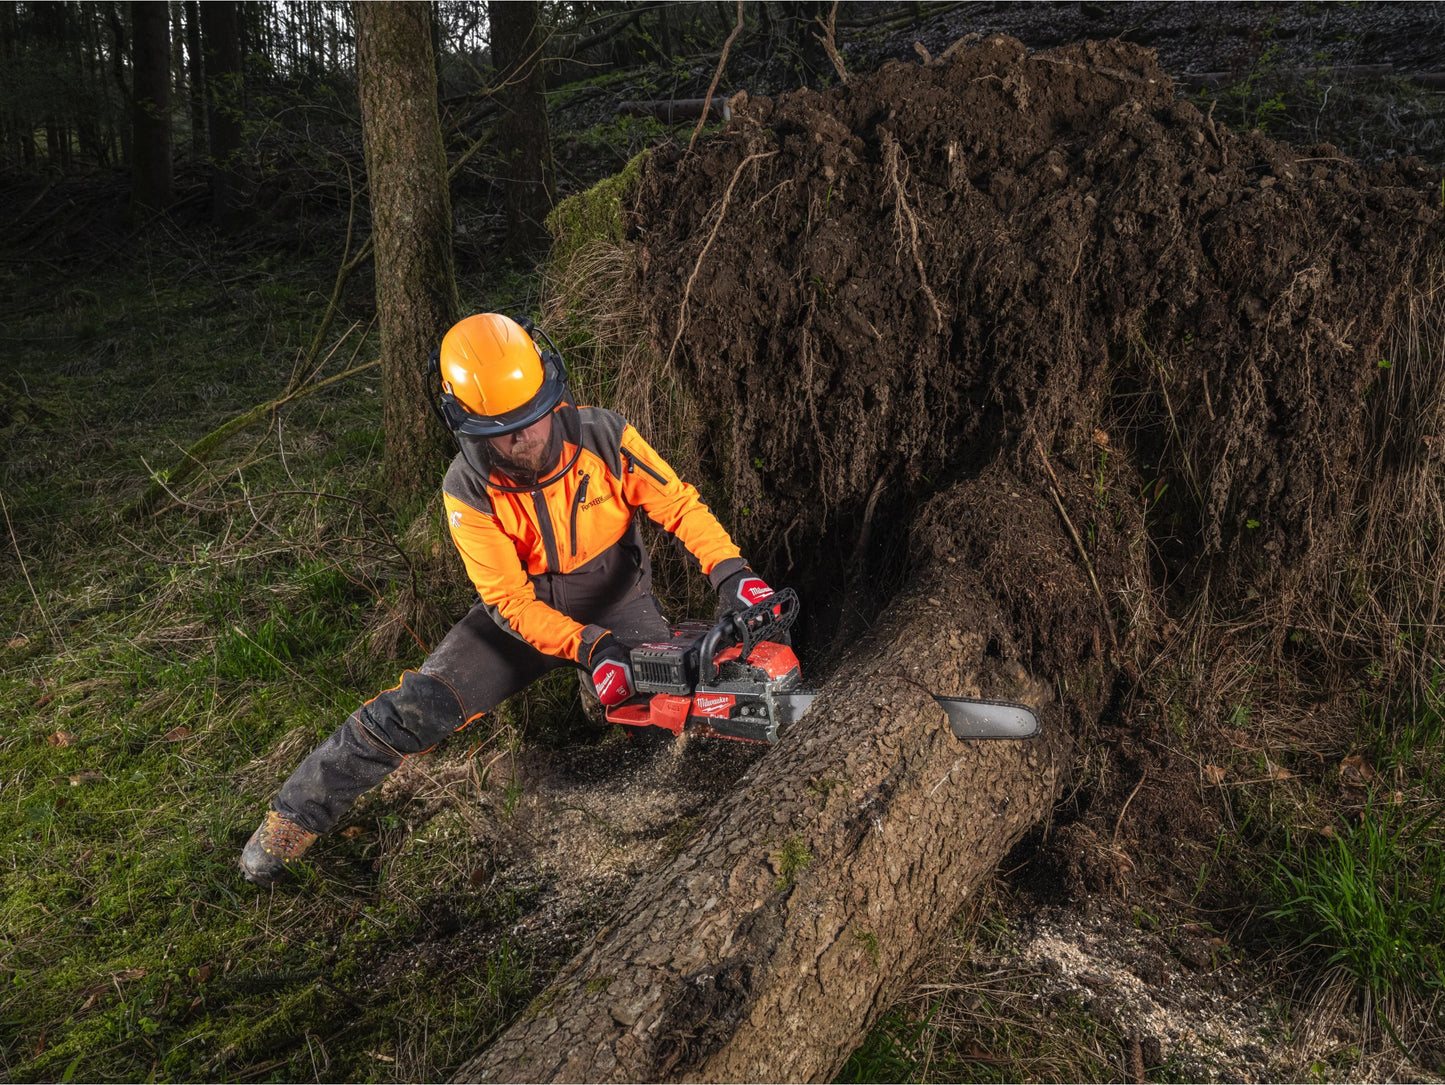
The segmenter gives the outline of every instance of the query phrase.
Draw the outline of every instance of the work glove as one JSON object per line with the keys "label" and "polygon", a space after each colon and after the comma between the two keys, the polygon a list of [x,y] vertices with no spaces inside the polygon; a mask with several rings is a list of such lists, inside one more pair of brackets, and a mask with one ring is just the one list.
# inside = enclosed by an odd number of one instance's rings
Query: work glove
{"label": "work glove", "polygon": [[773,589],[747,565],[724,580],[718,586],[719,599],[718,618],[745,610],[774,594]]}
{"label": "work glove", "polygon": [[609,631],[595,642],[589,658],[591,669],[591,678],[599,699],[604,706],[613,707],[631,698],[635,692],[629,651]]}

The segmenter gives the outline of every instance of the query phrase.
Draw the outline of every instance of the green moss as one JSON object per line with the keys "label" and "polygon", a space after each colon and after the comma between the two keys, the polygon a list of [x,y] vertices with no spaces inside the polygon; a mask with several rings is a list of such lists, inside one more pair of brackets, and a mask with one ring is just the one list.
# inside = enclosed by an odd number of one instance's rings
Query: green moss
{"label": "green moss", "polygon": [[868,956],[875,970],[880,969],[879,944],[877,935],[870,931],[859,930],[855,932],[855,940],[861,945]]}
{"label": "green moss", "polygon": [[550,1016],[557,1000],[561,993],[561,987],[553,986],[547,988],[535,997],[527,1007],[523,1014],[524,1017],[529,1019],[541,1016]]}
{"label": "green moss", "polygon": [[563,263],[582,247],[592,242],[607,240],[620,244],[624,239],[624,225],[621,212],[624,200],[633,192],[640,180],[643,163],[649,152],[643,151],[633,156],[621,172],[596,184],[591,188],[561,201],[548,216],[546,223],[555,240],[549,260],[554,264]]}
{"label": "green moss", "polygon": [[786,839],[773,857],[778,870],[777,890],[791,888],[796,882],[797,876],[811,864],[813,856],[803,839],[796,834]]}

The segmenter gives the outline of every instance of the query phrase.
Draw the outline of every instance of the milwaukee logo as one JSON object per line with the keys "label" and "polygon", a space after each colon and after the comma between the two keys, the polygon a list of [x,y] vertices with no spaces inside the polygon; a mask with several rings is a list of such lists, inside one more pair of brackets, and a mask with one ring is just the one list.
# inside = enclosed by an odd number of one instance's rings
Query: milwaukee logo
{"label": "milwaukee logo", "polygon": [[731,695],[706,695],[698,694],[694,700],[694,705],[699,715],[716,718],[726,718],[735,701],[735,697]]}
{"label": "milwaukee logo", "polygon": [[738,586],[738,594],[742,602],[750,606],[755,605],[774,594],[773,590],[759,578],[744,578]]}

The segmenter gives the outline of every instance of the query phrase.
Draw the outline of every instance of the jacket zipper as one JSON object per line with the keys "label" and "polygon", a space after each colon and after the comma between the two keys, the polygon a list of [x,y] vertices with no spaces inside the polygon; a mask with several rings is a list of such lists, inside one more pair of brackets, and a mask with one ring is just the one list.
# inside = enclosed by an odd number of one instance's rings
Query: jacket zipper
{"label": "jacket zipper", "polygon": [[660,473],[651,467],[642,459],[636,456],[624,448],[620,451],[627,464],[627,473],[633,473],[635,468],[639,467],[661,485],[665,486],[668,482]]}
{"label": "jacket zipper", "polygon": [[575,558],[577,554],[577,523],[579,509],[586,496],[590,476],[584,473],[581,477],[579,486],[574,498],[571,510],[570,521],[571,547],[571,556]]}
{"label": "jacket zipper", "polygon": [[539,530],[542,536],[549,572],[560,573],[560,564],[554,530],[543,491],[536,490],[531,492]]}

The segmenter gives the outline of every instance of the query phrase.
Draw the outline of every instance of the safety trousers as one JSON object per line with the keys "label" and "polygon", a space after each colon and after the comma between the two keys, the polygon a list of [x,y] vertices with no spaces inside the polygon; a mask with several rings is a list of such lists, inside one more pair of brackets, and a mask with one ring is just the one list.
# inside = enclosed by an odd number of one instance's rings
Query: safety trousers
{"label": "safety trousers", "polygon": [[[398,685],[364,704],[300,763],[273,798],[271,808],[315,834],[329,832],[362,794],[381,783],[407,756],[426,751],[566,661],[543,653],[498,626],[480,601],[450,630],[418,670],[404,672]],[[669,628],[650,592],[634,591],[604,614],[588,618],[609,628],[628,647],[669,637]]]}

